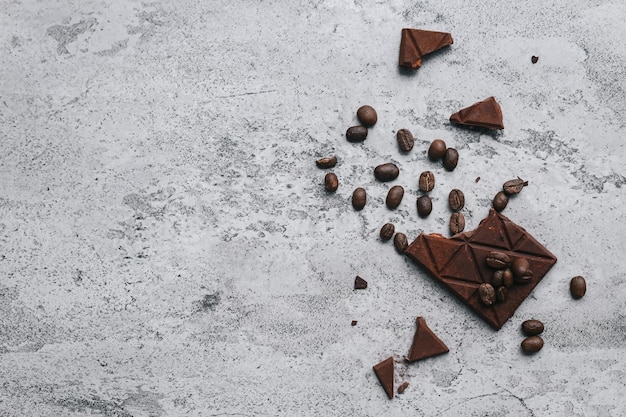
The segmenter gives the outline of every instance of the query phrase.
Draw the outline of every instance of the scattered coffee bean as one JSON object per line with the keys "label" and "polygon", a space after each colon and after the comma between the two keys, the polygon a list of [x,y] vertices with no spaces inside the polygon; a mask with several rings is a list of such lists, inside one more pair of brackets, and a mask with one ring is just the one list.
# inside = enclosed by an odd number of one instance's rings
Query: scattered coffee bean
{"label": "scattered coffee bean", "polygon": [[497,301],[501,302],[505,302],[507,298],[508,290],[506,287],[500,286],[502,287],[497,288],[496,291],[496,297]]}
{"label": "scattered coffee bean", "polygon": [[386,200],[386,204],[389,209],[393,209],[397,208],[400,204],[403,198],[404,193],[404,189],[401,185],[396,185],[391,187],[387,195]]}
{"label": "scattered coffee bean", "polygon": [[430,171],[425,171],[420,174],[418,186],[420,190],[424,192],[428,192],[432,190],[434,188],[435,184],[435,179],[434,174]]}
{"label": "scattered coffee bean", "polygon": [[458,163],[459,157],[458,151],[456,149],[452,148],[448,148],[445,152],[443,159],[443,164],[445,169],[449,171],[453,171],[456,167]]}
{"label": "scattered coffee bean", "polygon": [[316,160],[316,164],[318,168],[324,169],[331,168],[337,165],[337,159],[334,155],[333,157],[326,157]]}
{"label": "scattered coffee bean", "polygon": [[351,323],[352,326],[356,326],[357,325],[357,321],[356,320],[352,320]]}
{"label": "scattered coffee bean", "polygon": [[325,175],[324,186],[327,192],[334,192],[337,190],[339,183],[337,176],[333,173],[328,173]]}
{"label": "scattered coffee bean", "polygon": [[493,207],[496,211],[500,212],[504,210],[508,204],[509,198],[507,194],[506,195],[503,191],[499,191],[495,196],[492,202]]}
{"label": "scattered coffee bean", "polygon": [[521,180],[519,177],[516,179],[508,181],[503,184],[503,191],[508,195],[518,194],[518,193],[522,191],[523,187],[528,185],[528,181]]}
{"label": "scattered coffee bean", "polygon": [[397,178],[399,174],[399,168],[395,164],[391,163],[387,163],[376,166],[374,170],[374,174],[376,178],[380,181],[385,182],[391,181]]}
{"label": "scattered coffee bean", "polygon": [[428,195],[421,195],[417,200],[417,209],[419,216],[424,217],[426,217],[431,213],[432,209],[432,201]]}
{"label": "scattered coffee bean", "polygon": [[380,237],[383,241],[387,241],[392,238],[395,231],[395,227],[392,223],[387,223],[382,226],[382,227],[380,231]]}
{"label": "scattered coffee bean", "polygon": [[481,300],[485,305],[489,306],[494,304],[496,300],[496,295],[495,290],[492,285],[487,283],[484,283],[479,286],[479,296]]}
{"label": "scattered coffee bean", "polygon": [[433,160],[437,160],[443,158],[446,152],[446,145],[444,141],[440,139],[435,139],[430,145],[428,151],[428,155],[429,159]]}
{"label": "scattered coffee bean", "polygon": [[365,140],[367,136],[368,132],[367,128],[363,126],[354,126],[349,128],[346,132],[346,137],[349,142],[361,142]]}
{"label": "scattered coffee bean", "polygon": [[357,111],[357,117],[361,124],[367,127],[373,126],[377,121],[377,113],[374,108],[368,105],[362,105]]}
{"label": "scattered coffee bean", "polygon": [[366,190],[364,188],[358,187],[353,191],[352,198],[352,204],[354,209],[358,211],[362,210],[365,207],[367,198]]}
{"label": "scattered coffee bean", "polygon": [[491,285],[495,288],[501,287],[504,283],[503,277],[504,273],[504,270],[495,270],[491,278]]}
{"label": "scattered coffee bean", "polygon": [[537,63],[539,58],[536,56],[532,56],[531,59],[532,64],[536,64]]}
{"label": "scattered coffee bean", "polygon": [[570,292],[573,298],[578,299],[582,298],[586,292],[586,283],[585,279],[581,276],[576,276],[571,279],[570,284]]}
{"label": "scattered coffee bean", "polygon": [[510,258],[504,253],[495,251],[491,251],[486,257],[486,261],[489,266],[495,269],[502,269],[507,268],[510,262]]}
{"label": "scattered coffee bean", "polygon": [[450,219],[450,223],[449,227],[451,232],[455,234],[459,233],[463,231],[465,226],[465,220],[463,214],[458,212],[456,212],[451,215]]}
{"label": "scattered coffee bean", "polygon": [[526,338],[522,341],[521,346],[522,350],[526,353],[535,353],[542,349],[544,343],[543,339],[539,336],[535,335],[536,336],[530,336]]}
{"label": "scattered coffee bean", "polygon": [[525,258],[520,257],[514,260],[511,265],[511,269],[516,282],[521,283],[526,283],[532,279],[532,271],[530,271],[530,266],[529,261]]}
{"label": "scattered coffee bean", "polygon": [[450,191],[448,200],[450,208],[454,211],[459,211],[464,208],[465,200],[464,195],[462,191],[458,189],[454,189]]}
{"label": "scattered coffee bean", "polygon": [[403,393],[409,385],[409,383],[408,381],[404,381],[398,388],[397,390],[398,394],[403,394]]}
{"label": "scattered coffee bean", "polygon": [[527,320],[522,323],[522,330],[525,335],[529,336],[533,336],[541,334],[544,330],[544,326],[542,322],[538,320],[533,319]]}
{"label": "scattered coffee bean", "polygon": [[508,288],[509,288],[513,285],[514,281],[514,277],[512,271],[508,268],[504,270],[503,275],[503,285]]}
{"label": "scattered coffee bean", "polygon": [[397,140],[399,147],[403,152],[407,152],[411,151],[414,146],[414,136],[409,130],[405,129],[400,129],[397,133]]}
{"label": "scattered coffee bean", "polygon": [[408,247],[408,241],[407,236],[403,233],[396,233],[394,237],[394,246],[399,253],[404,253],[404,252]]}

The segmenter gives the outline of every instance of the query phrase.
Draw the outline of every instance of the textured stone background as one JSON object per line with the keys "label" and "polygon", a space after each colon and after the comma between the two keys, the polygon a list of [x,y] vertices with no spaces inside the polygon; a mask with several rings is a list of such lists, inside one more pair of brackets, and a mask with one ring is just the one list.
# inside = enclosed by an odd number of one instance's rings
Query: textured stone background
{"label": "textured stone background", "polygon": [[[626,90],[626,5],[620,1],[368,1],[181,1],[177,2],[0,0],[0,382],[0,416],[293,416],[297,415],[354,416],[621,416],[626,415],[626,282],[624,273]],[[508,323],[496,333],[378,236],[380,226],[389,220],[413,240],[421,231],[447,233],[447,192],[455,187],[465,191],[467,230],[475,228],[504,181],[519,176],[531,182],[503,213],[525,227],[560,260]],[[413,74],[396,68],[400,31],[404,26],[452,32],[455,45],[431,57]],[[502,104],[506,130],[489,136],[449,126],[448,115],[491,94]],[[407,366],[401,362],[409,347],[418,314],[448,344],[451,353]],[[409,380],[407,392],[389,402],[370,368],[390,354],[397,358],[397,382]],[[344,130],[356,123],[355,110],[365,102],[377,108],[380,120],[362,145],[345,141]],[[546,323],[544,350],[532,357],[520,354],[520,322],[533,317]],[[437,177],[433,213],[426,221],[416,216],[417,174],[429,168]],[[439,137],[461,152],[459,167],[451,174],[425,158],[428,142]],[[316,158],[336,153],[340,190],[328,196],[322,188],[324,172],[314,165]],[[392,185],[375,182],[372,167],[395,160],[402,173]],[[418,139],[413,153],[400,155],[395,142],[395,131],[409,127]],[[386,190],[395,183],[406,186],[405,202],[393,212],[383,207]],[[588,296],[576,302],[568,295],[568,279],[579,274],[588,277]],[[369,204],[358,214],[350,205],[351,191],[359,185],[369,190]],[[369,289],[354,293],[352,286],[356,273],[370,281]]]}

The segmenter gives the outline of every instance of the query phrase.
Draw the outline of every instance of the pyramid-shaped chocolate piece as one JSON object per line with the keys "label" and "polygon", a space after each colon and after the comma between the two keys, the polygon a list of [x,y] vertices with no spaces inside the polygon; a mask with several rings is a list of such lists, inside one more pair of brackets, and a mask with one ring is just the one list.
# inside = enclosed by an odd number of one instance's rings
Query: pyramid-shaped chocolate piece
{"label": "pyramid-shaped chocolate piece", "polygon": [[450,117],[450,121],[455,124],[473,127],[479,127],[494,130],[504,129],[502,112],[500,106],[493,96],[474,104],[455,113]]}
{"label": "pyramid-shaped chocolate piece", "polygon": [[[450,238],[437,234],[421,234],[410,245],[404,253],[411,259],[427,271],[437,280],[460,299],[472,310],[496,330],[501,328],[557,261],[556,257],[531,236],[527,231],[491,208],[487,218],[483,220],[474,231],[457,234]],[[478,288],[483,283],[490,283],[495,270],[487,265],[485,258],[492,251],[503,252],[513,261],[517,258],[527,258],[533,278],[527,283],[515,283],[506,290],[506,298],[489,306],[485,305],[479,297]]]}
{"label": "pyramid-shaped chocolate piece", "polygon": [[386,393],[390,400],[394,395],[394,366],[393,357],[390,357],[385,360],[374,366],[373,369],[379,381]]}
{"label": "pyramid-shaped chocolate piece", "polygon": [[360,276],[356,276],[354,284],[354,289],[366,289],[368,285],[367,281],[366,281],[362,278]]}
{"label": "pyramid-shaped chocolate piece", "polygon": [[402,28],[399,59],[399,66],[414,69],[419,68],[422,64],[422,57],[428,54],[453,44],[451,33]]}
{"label": "pyramid-shaped chocolate piece", "polygon": [[449,352],[449,350],[445,343],[438,338],[427,325],[425,319],[422,317],[417,317],[417,326],[412,345],[407,358],[409,362],[413,362],[430,357]]}

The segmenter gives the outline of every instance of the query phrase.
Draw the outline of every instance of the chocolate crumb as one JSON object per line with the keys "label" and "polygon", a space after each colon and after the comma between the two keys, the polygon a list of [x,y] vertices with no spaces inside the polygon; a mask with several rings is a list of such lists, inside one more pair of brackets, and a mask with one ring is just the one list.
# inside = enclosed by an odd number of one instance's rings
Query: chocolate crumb
{"label": "chocolate crumb", "polygon": [[537,63],[539,58],[536,56],[532,56],[531,59],[532,64],[533,64]]}
{"label": "chocolate crumb", "polygon": [[403,394],[403,393],[409,385],[409,383],[408,381],[404,381],[398,388],[397,390],[398,394]]}
{"label": "chocolate crumb", "polygon": [[351,326],[355,326],[357,325],[357,321],[356,320],[352,320],[351,322]]}

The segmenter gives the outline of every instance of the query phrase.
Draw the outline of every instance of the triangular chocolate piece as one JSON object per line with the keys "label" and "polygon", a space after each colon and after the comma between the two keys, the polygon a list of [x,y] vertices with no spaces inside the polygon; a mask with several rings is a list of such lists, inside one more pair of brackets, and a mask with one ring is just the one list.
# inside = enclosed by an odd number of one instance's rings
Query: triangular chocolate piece
{"label": "triangular chocolate piece", "polygon": [[407,358],[409,362],[412,362],[448,352],[449,350],[445,343],[438,338],[427,325],[425,319],[422,317],[417,317],[417,327],[409,353]]}
{"label": "triangular chocolate piece", "polygon": [[504,129],[502,112],[500,106],[493,96],[479,102],[478,102],[453,114],[450,118],[451,122],[456,124],[475,127],[480,127],[495,130]]}
{"label": "triangular chocolate piece", "polygon": [[366,281],[362,278],[360,276],[356,276],[354,284],[354,289],[366,289],[368,285],[367,281]]}
{"label": "triangular chocolate piece", "polygon": [[394,395],[394,366],[393,357],[390,357],[385,360],[374,366],[373,369],[379,381],[386,393],[390,400]]}
{"label": "triangular chocolate piece", "polygon": [[454,42],[450,33],[405,28],[402,29],[399,59],[399,66],[414,69],[419,68],[422,64],[422,57],[428,54],[450,45]]}
{"label": "triangular chocolate piece", "polygon": [[462,281],[474,282],[479,284],[483,282],[473,254],[470,249],[469,245],[466,244],[461,247],[449,260],[443,268],[441,269],[440,274],[442,278],[450,278]]}

